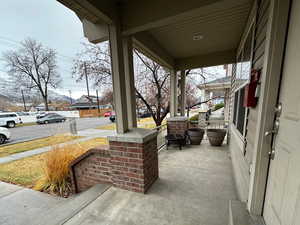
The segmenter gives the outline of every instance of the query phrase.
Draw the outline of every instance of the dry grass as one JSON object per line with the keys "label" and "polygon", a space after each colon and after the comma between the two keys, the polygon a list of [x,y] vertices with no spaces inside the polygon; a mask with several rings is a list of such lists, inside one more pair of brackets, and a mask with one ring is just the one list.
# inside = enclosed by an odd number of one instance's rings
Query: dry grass
{"label": "dry grass", "polygon": [[35,140],[5,146],[1,147],[0,148],[0,157],[3,157],[18,153],[27,151],[47,146],[55,145],[73,140],[80,138],[82,138],[80,136],[60,135],[56,135],[47,138],[43,138]]}
{"label": "dry grass", "polygon": [[[144,118],[139,120],[138,122],[138,126],[139,128],[152,129],[156,127],[156,125],[152,117],[147,117],[149,118]],[[114,123],[106,125],[98,127],[97,128],[97,129],[106,130],[115,130],[116,128],[116,124]],[[165,122],[164,120],[163,125]]]}
{"label": "dry grass", "polygon": [[43,172],[42,167],[41,167],[44,159],[43,155],[35,155],[37,156],[28,157],[23,159],[0,165],[0,180],[9,183],[17,184],[23,186],[30,188],[33,187],[34,183],[41,177]]}
{"label": "dry grass", "polygon": [[26,123],[16,124],[16,127],[31,126],[36,125],[38,124],[35,122],[29,122],[31,123]]}
{"label": "dry grass", "polygon": [[[67,196],[71,191],[71,185],[69,173],[69,166],[72,161],[84,153],[89,149],[95,146],[94,142],[90,143],[83,143],[73,144],[61,146],[55,146],[52,150],[48,152],[44,155],[44,159],[42,167],[43,169],[43,175],[37,182],[34,187],[35,190],[44,191],[46,192],[59,194],[61,196]],[[107,143],[106,139],[101,138],[101,141],[96,141],[97,145],[103,144]]]}
{"label": "dry grass", "polygon": [[[54,148],[55,150],[49,152],[15,161],[8,163],[0,165],[0,180],[5,182],[12,183],[31,188],[35,186],[38,190],[38,185],[42,185],[42,180],[46,182],[47,173],[51,170],[47,170],[47,166],[50,161],[49,157],[53,157],[53,153],[58,148]],[[100,145],[107,144],[107,138],[96,138],[90,140],[70,145],[67,147],[71,152],[69,157],[73,157],[77,154],[81,154],[91,148]],[[57,163],[61,164],[62,162],[58,161],[58,157],[61,157],[61,151],[58,156],[54,158],[52,162],[56,162],[56,166],[61,167]],[[58,177],[57,175],[50,175],[51,178]],[[62,172],[66,171],[62,168],[60,168]],[[51,169],[56,168],[51,165]],[[69,152],[64,152],[65,154],[68,153],[69,155]]]}

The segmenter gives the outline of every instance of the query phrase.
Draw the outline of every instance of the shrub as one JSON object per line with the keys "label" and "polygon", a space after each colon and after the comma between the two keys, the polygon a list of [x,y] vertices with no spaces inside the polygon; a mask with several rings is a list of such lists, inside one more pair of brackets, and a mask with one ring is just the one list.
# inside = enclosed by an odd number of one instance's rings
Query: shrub
{"label": "shrub", "polygon": [[198,121],[198,114],[195,115],[189,118],[190,121]]}
{"label": "shrub", "polygon": [[224,107],[225,106],[224,103],[219,103],[218,105],[217,103],[214,107],[214,111],[215,111]]}
{"label": "shrub", "polygon": [[71,191],[71,186],[69,170],[69,165],[73,160],[88,150],[79,144],[69,144],[71,145],[58,146],[52,147],[54,148],[50,151],[46,153],[45,152],[43,169],[44,173],[43,176],[39,179],[34,188],[36,190],[48,192],[57,194],[61,196],[67,196]]}

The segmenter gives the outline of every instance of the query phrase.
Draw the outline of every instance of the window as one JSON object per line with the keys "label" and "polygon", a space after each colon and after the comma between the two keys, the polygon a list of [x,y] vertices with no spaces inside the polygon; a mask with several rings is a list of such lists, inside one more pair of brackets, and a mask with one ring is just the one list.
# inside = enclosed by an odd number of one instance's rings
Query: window
{"label": "window", "polygon": [[243,106],[243,104],[245,93],[245,85],[249,82],[250,78],[251,68],[252,48],[253,44],[253,31],[254,33],[253,26],[250,30],[238,57],[237,56],[236,71],[235,77],[234,94],[234,100],[233,119],[233,123],[241,135],[245,138],[245,129],[247,114],[248,110]]}

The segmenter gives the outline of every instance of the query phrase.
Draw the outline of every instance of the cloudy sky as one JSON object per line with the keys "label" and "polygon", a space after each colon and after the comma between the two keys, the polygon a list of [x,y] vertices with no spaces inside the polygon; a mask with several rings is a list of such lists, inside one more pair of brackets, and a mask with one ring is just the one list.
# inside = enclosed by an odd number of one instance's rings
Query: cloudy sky
{"label": "cloudy sky", "polygon": [[[81,43],[88,41],[84,38],[81,23],[77,16],[70,10],[55,0],[7,0],[5,1],[1,1],[0,28],[1,26],[0,41],[0,60],[1,58],[1,53],[11,49],[19,48],[20,42],[29,37],[37,40],[44,44],[45,46],[53,48],[57,51],[58,55],[59,71],[63,79],[63,81],[60,88],[54,91],[68,96],[71,89],[73,98],[77,98],[86,93],[86,89],[85,82],[77,83],[75,81],[71,76],[72,59],[81,48]],[[225,76],[225,72],[222,66],[205,70],[208,72],[206,81],[220,77]],[[0,78],[7,78],[3,61],[0,61]],[[203,82],[201,76],[196,77],[197,82]],[[91,87],[91,94],[95,94],[95,90]]]}
{"label": "cloudy sky", "polygon": [[[86,87],[84,82],[77,84],[71,76],[72,59],[81,48],[81,42],[87,42],[83,35],[81,23],[77,16],[70,10],[55,0],[7,0],[5,1],[1,1],[0,28],[1,26],[0,41],[0,56],[5,50],[15,49],[19,46],[19,42],[29,37],[38,40],[48,47],[54,48],[58,53],[59,70],[63,80],[61,87],[57,92],[68,95],[68,90],[72,90],[72,97],[79,97],[81,95],[86,93]],[[0,77],[5,78],[7,77],[3,64],[0,60]],[[95,90],[92,89],[91,94],[95,94]]]}

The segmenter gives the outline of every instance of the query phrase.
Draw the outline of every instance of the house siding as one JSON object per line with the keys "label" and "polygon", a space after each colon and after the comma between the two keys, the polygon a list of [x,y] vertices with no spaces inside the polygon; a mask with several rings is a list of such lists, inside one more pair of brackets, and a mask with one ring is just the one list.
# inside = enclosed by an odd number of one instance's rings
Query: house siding
{"label": "house siding", "polygon": [[[231,136],[230,145],[231,154],[236,185],[239,195],[240,200],[245,202],[248,200],[250,177],[250,172],[252,168],[254,148],[255,138],[257,126],[258,111],[258,107],[254,108],[249,108],[247,116],[245,137],[241,137],[238,135],[236,135],[237,131],[233,124],[231,131],[230,138]],[[254,39],[252,57],[252,69],[262,70],[264,62],[264,57],[266,45],[267,28],[269,17],[269,12],[270,0],[262,0],[257,2],[257,10],[256,17],[254,30]],[[236,79],[235,66],[232,75],[232,88],[230,104],[230,109],[231,121],[233,121],[234,97],[234,91],[236,87]],[[253,17],[248,19],[253,20]]]}
{"label": "house siding", "polygon": [[[263,0],[258,2],[258,6],[257,21],[255,31],[253,59],[252,68],[259,70],[263,68],[265,48],[266,48],[266,41],[267,27],[269,15],[270,0]],[[253,160],[254,145],[257,126],[258,111],[258,107],[249,109],[248,118],[246,138],[247,145],[246,146],[246,151],[245,157],[246,161],[249,166],[249,170]]]}

